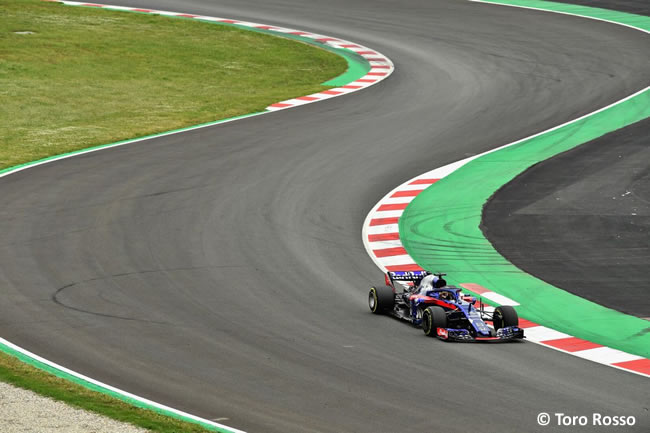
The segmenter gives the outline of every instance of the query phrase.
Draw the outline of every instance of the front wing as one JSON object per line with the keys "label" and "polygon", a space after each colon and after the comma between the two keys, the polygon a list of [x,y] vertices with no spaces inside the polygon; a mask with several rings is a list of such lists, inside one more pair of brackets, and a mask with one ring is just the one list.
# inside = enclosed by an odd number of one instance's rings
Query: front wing
{"label": "front wing", "polygon": [[436,334],[438,338],[447,341],[472,342],[503,342],[516,340],[525,338],[523,329],[513,326],[499,329],[493,336],[487,337],[482,336],[478,337],[474,337],[467,329],[443,328],[437,328]]}

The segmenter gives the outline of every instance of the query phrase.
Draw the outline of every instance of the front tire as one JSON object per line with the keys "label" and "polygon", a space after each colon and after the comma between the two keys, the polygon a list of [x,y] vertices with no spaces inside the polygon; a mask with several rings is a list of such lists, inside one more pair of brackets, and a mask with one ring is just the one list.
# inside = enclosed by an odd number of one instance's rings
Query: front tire
{"label": "front tire", "polygon": [[505,306],[500,306],[495,309],[493,317],[493,324],[495,331],[501,328],[512,326],[518,326],[518,315],[515,309],[511,306],[507,306],[503,305]]}
{"label": "front tire", "polygon": [[423,314],[422,321],[422,328],[426,336],[431,337],[435,337],[437,334],[437,328],[447,328],[447,317],[444,309],[438,306],[430,306],[425,309]]}
{"label": "front tire", "polygon": [[375,314],[384,314],[394,309],[395,301],[395,296],[393,290],[390,286],[379,286],[377,287],[371,287],[368,296],[368,302],[371,312]]}

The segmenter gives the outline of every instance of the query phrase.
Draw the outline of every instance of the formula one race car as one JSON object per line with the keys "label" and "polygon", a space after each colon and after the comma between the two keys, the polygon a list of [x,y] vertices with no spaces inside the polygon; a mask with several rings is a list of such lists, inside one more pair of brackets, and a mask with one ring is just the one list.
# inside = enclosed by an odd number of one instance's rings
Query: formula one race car
{"label": "formula one race car", "polygon": [[[385,274],[385,286],[371,287],[368,298],[370,310],[376,314],[387,314],[421,327],[427,336],[453,341],[504,341],[524,338],[524,330],[518,327],[518,314],[512,306],[500,306],[488,313],[484,304],[473,297],[462,294],[461,289],[447,285],[443,278],[446,274],[431,274],[426,271],[398,271]],[[420,284],[427,275],[434,275],[433,284]],[[488,326],[486,320],[492,322],[493,329]],[[398,290],[397,285],[402,286]]]}

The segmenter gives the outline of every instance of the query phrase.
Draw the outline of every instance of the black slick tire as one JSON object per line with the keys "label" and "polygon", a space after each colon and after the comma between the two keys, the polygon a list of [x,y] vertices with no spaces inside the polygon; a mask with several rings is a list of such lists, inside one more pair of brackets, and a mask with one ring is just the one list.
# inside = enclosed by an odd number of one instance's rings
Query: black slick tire
{"label": "black slick tire", "polygon": [[502,328],[512,326],[518,326],[518,315],[515,309],[511,306],[500,306],[495,309],[493,317],[493,324],[495,331]]}
{"label": "black slick tire", "polygon": [[371,287],[368,296],[368,304],[372,313],[377,314],[385,314],[393,309],[395,304],[395,298],[393,290],[390,286],[379,286],[375,287]]}
{"label": "black slick tire", "polygon": [[425,309],[423,313],[422,322],[422,328],[426,336],[431,337],[435,337],[437,334],[437,328],[447,328],[447,318],[444,309],[438,306],[430,306]]}

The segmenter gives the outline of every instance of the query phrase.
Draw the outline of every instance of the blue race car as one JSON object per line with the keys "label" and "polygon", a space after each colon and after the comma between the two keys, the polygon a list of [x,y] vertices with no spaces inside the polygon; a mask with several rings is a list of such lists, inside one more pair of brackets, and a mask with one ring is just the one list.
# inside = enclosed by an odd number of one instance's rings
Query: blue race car
{"label": "blue race car", "polygon": [[[433,337],[448,341],[483,342],[507,341],[524,338],[524,330],[518,327],[518,314],[512,306],[499,306],[491,312],[486,311],[485,305],[474,297],[464,295],[459,287],[447,286],[442,273],[432,274],[426,271],[398,271],[385,274],[385,285],[370,288],[368,299],[371,312],[377,314],[388,314],[422,328],[426,336]],[[429,275],[435,276],[433,284],[421,284],[423,279]],[[492,327],[488,326],[487,321],[492,322]]]}

